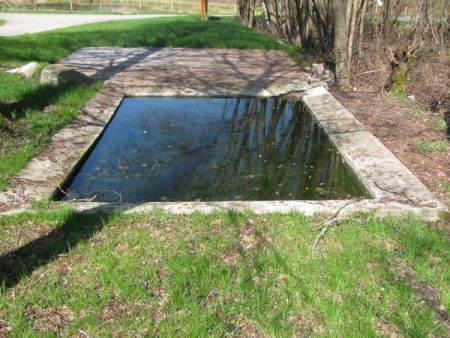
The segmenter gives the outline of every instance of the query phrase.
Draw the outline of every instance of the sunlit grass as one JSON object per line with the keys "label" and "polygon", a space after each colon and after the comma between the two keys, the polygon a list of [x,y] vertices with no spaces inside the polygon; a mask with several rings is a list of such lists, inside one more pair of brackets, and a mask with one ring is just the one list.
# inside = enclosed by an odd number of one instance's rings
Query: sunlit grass
{"label": "sunlit grass", "polygon": [[87,100],[100,88],[100,84],[90,86],[72,87],[62,87],[56,88],[40,84],[37,77],[27,80],[22,79],[19,75],[0,72],[0,112],[2,116],[0,122],[0,190],[6,186],[10,178],[23,168],[29,160],[40,152],[50,141],[51,137],[74,118]]}
{"label": "sunlit grass", "polygon": [[244,27],[236,22],[231,18],[220,18],[220,20],[202,21],[196,16],[189,16],[185,17],[163,18],[117,21],[91,24],[35,34],[12,37],[0,37],[0,43],[2,50],[0,57],[0,65],[20,64],[31,61],[52,63],[83,47],[90,46],[149,47],[179,47],[202,48],[226,48],[276,50],[284,50],[292,55],[301,50],[296,46],[279,44],[274,38],[263,35],[254,30]]}
{"label": "sunlit grass", "polygon": [[[14,249],[16,254],[0,261],[22,277],[0,295],[0,313],[15,337],[19,333],[26,336],[57,334],[63,337],[77,336],[80,329],[92,336],[112,336],[120,334],[172,336],[221,337],[233,335],[286,336],[378,336],[390,332],[402,336],[424,336],[445,337],[445,326],[434,318],[438,306],[449,308],[450,257],[448,233],[430,227],[415,218],[379,220],[369,215],[356,216],[329,231],[313,253],[312,246],[317,233],[313,228],[321,223],[321,218],[307,218],[297,213],[287,214],[256,215],[249,213],[223,212],[177,216],[158,211],[137,215],[104,214],[80,215],[65,208],[60,211],[34,215],[18,215],[0,220],[0,233],[4,236],[0,247],[2,254]],[[35,237],[36,256],[28,261],[18,261],[28,256],[20,247]],[[420,293],[419,285],[434,291],[428,295]],[[47,235],[62,228],[58,236]],[[44,255],[48,259],[43,264],[38,262]],[[21,275],[21,264],[27,272]],[[22,244],[16,242],[19,235]],[[45,255],[46,250],[53,254]]]}

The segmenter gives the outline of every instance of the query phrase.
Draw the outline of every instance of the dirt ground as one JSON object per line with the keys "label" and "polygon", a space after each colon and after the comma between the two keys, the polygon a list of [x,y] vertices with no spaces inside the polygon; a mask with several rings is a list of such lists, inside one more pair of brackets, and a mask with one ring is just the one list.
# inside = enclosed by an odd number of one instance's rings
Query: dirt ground
{"label": "dirt ground", "polygon": [[423,110],[414,102],[410,100],[399,100],[391,98],[385,94],[361,92],[343,93],[333,90],[333,95],[351,112],[410,170],[447,206],[450,207],[450,146],[444,151],[433,151],[426,153],[418,149],[414,142],[421,141],[443,141],[447,136],[436,127],[438,114]]}

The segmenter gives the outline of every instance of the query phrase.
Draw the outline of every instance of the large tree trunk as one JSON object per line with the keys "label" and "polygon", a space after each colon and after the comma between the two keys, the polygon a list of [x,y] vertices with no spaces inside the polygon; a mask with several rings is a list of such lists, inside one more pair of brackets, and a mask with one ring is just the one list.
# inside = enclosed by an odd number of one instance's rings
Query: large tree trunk
{"label": "large tree trunk", "polygon": [[[352,88],[351,84],[353,67],[357,58],[358,41],[363,31],[363,20],[367,6],[367,0],[262,0],[262,8],[266,28],[272,33],[287,41],[300,43],[304,47],[312,47],[329,60],[335,63],[337,83],[342,90],[348,90]],[[249,26],[253,26],[255,6],[255,0],[238,0],[240,18],[243,24]]]}
{"label": "large tree trunk", "polygon": [[239,10],[239,16],[242,24],[248,27],[253,27],[254,23],[254,19],[256,4],[256,0],[238,0],[237,3]]}
{"label": "large tree trunk", "polygon": [[346,6],[352,6],[350,1],[348,5],[346,0],[335,0],[334,3],[334,56],[335,68],[336,82],[339,88],[344,91],[347,91],[351,89],[350,79],[349,58],[351,57],[348,52],[349,45],[348,42],[348,29],[350,22],[348,15],[347,17],[348,7]]}

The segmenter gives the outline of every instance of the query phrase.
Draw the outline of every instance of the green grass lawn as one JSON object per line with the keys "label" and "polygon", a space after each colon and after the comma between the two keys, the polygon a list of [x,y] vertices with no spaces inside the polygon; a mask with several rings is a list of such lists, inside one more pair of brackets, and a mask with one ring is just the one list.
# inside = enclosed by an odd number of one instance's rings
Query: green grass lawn
{"label": "green grass lawn", "polygon": [[286,50],[290,55],[294,55],[300,48],[289,45],[281,45],[273,38],[260,34],[254,30],[245,28],[230,18],[201,22],[199,17],[193,16],[182,17],[145,19],[98,23],[16,37],[0,37],[0,66],[16,65],[31,61],[52,63],[83,47],[90,46],[107,46],[130,47],[146,46],[152,47],[220,48],[258,49],[269,50]]}
{"label": "green grass lawn", "polygon": [[450,268],[449,233],[429,226],[415,218],[379,220],[369,215],[358,215],[330,229],[313,252],[312,246],[319,231],[312,230],[324,221],[319,217],[307,218],[297,213],[260,215],[250,213],[220,212],[207,215],[198,213],[186,216],[176,216],[160,211],[132,215],[114,214],[81,215],[63,208],[56,212],[41,212],[0,218],[0,268],[6,278],[0,297],[0,333],[10,330],[12,337],[74,337],[83,332],[92,337],[136,336],[187,337],[310,337],[447,337],[449,326],[445,322],[446,309],[450,308]]}
{"label": "green grass lawn", "polygon": [[[34,213],[0,217],[0,337],[144,337],[148,336],[215,337],[449,337],[448,310],[450,306],[450,235],[448,227],[440,230],[413,217],[380,220],[369,214],[359,214],[330,228],[313,251],[313,246],[325,219],[319,216],[308,218],[296,213],[259,215],[229,211],[210,214],[173,215],[160,211],[137,214],[107,213],[79,214],[63,206],[55,210],[46,209],[43,202]],[[51,32],[0,39],[0,66],[9,67],[35,61],[45,66],[84,46],[164,46],[168,47],[285,49],[292,57],[299,51],[296,47],[279,45],[275,40],[240,26],[231,19],[203,22],[197,17],[178,18],[94,24]],[[0,71],[0,189],[33,156],[49,142],[49,138],[76,116],[79,109],[102,85],[51,88],[39,84],[37,77],[29,80]]]}

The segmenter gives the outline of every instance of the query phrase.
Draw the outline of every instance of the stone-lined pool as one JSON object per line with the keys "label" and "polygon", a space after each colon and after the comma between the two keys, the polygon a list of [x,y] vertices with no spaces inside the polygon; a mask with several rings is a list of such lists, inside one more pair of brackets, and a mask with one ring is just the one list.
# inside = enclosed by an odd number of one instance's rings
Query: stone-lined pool
{"label": "stone-lined pool", "polygon": [[67,194],[61,198],[67,200],[87,199],[92,201],[137,203],[160,201],[249,201],[345,199],[370,196],[349,167],[345,163],[326,134],[300,100],[271,98],[153,98],[125,98],[96,145],[77,172],[62,189]]}

